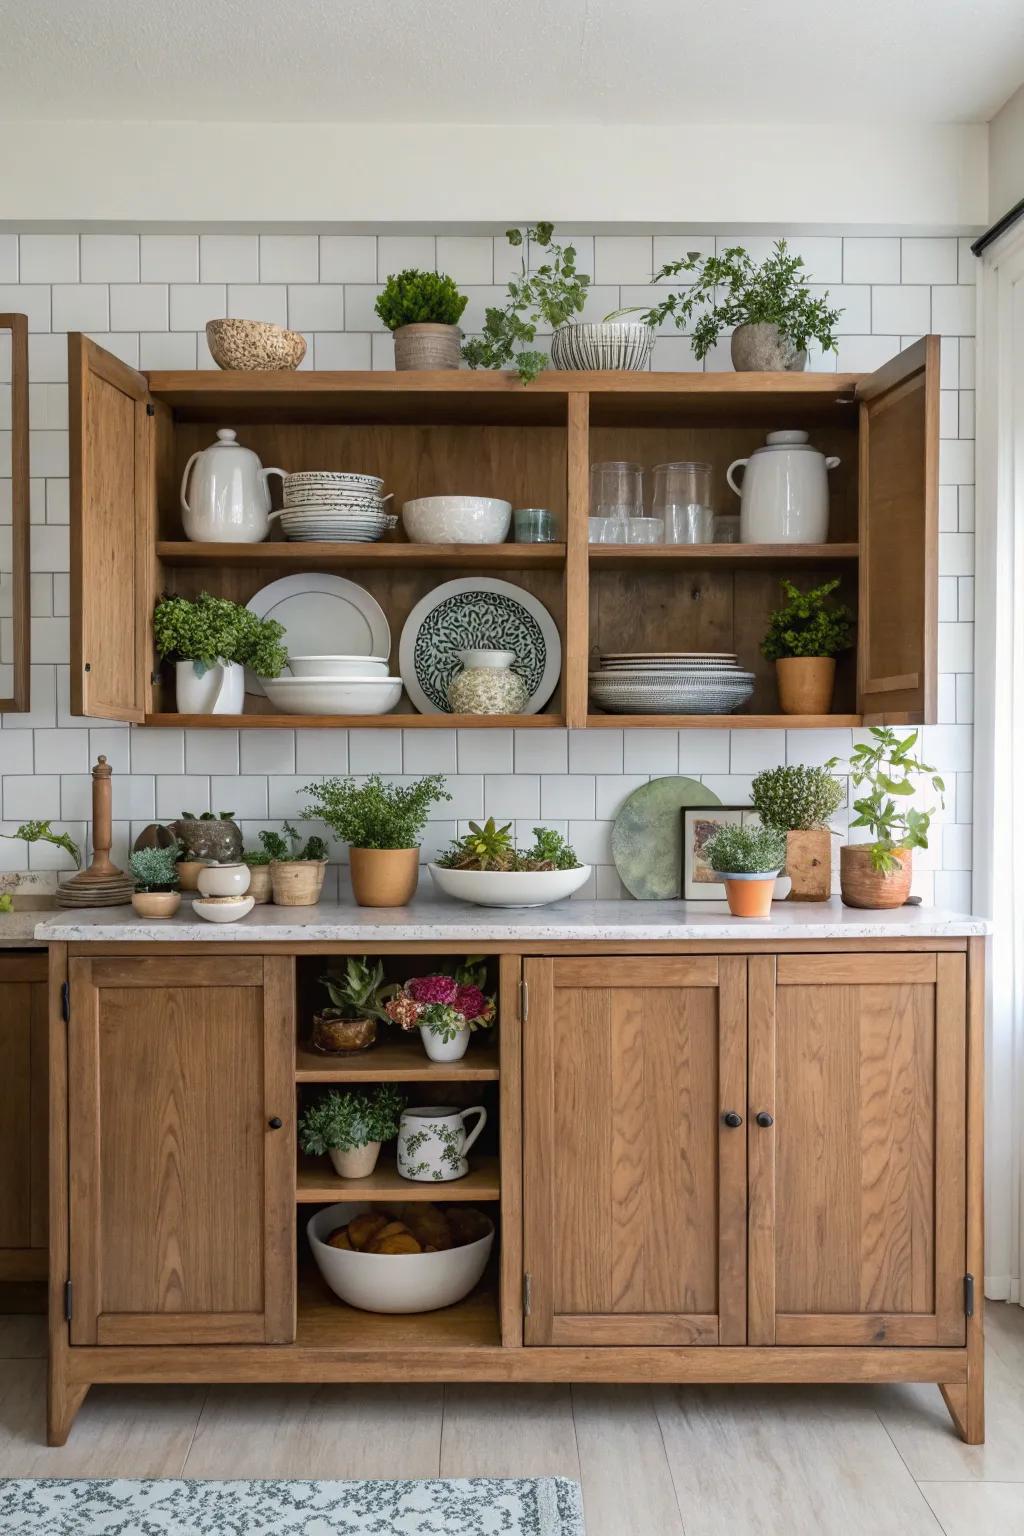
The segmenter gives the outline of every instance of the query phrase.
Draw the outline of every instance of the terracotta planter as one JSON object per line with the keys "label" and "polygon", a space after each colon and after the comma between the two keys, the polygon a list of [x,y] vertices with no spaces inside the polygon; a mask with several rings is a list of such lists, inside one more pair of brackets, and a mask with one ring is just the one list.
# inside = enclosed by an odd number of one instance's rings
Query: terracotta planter
{"label": "terracotta planter", "polygon": [[206,865],[202,860],[183,860],[176,865],[180,889],[189,892],[198,892],[198,875]]}
{"label": "terracotta planter", "polygon": [[161,892],[151,891],[137,891],[132,894],[132,906],[138,915],[151,919],[172,917],[178,910],[181,903],[181,897],[178,891]]}
{"label": "terracotta planter", "polygon": [[314,1049],[325,1054],[346,1054],[368,1049],[376,1043],[378,1031],[378,1021],[371,1017],[348,1018],[331,1009],[314,1015],[311,1044]]}
{"label": "terracotta planter", "polygon": [[462,333],[457,325],[421,323],[398,327],[393,333],[396,370],[450,370],[459,368]]}
{"label": "terracotta planter", "polygon": [[354,1148],[344,1151],[333,1148],[329,1154],[334,1169],[339,1177],[353,1179],[367,1177],[373,1173],[377,1163],[381,1142],[370,1142],[361,1147]]}
{"label": "terracotta planter", "polygon": [[830,898],[832,869],[832,833],[826,828],[799,831],[791,830],[787,833],[787,856],[785,873],[791,878],[791,889],[787,898],[791,901],[825,901]]}
{"label": "terracotta planter", "polygon": [[274,904],[289,906],[315,905],[319,900],[325,877],[327,861],[273,861],[270,866]]}
{"label": "terracotta planter", "polygon": [[247,893],[252,896],[256,904],[266,904],[272,900],[272,884],[271,865],[250,865],[250,882]]}
{"label": "terracotta planter", "polygon": [[805,350],[797,350],[789,339],[781,336],[776,325],[762,322],[742,324],[733,332],[730,348],[733,366],[736,371],[802,371],[806,368],[807,355]]}
{"label": "terracotta planter", "polygon": [[869,845],[844,845],[840,851],[840,880],[842,902],[849,907],[867,909],[890,909],[902,906],[909,896],[912,877],[912,850],[895,850],[895,857],[899,860],[900,868],[887,875],[876,871],[872,865]]}
{"label": "terracotta planter", "polygon": [[836,666],[835,658],[825,657],[792,657],[776,660],[777,680],[780,711],[784,714],[824,715],[831,712]]}
{"label": "terracotta planter", "polygon": [[730,911],[733,916],[747,918],[769,918],[777,872],[739,875],[715,872],[715,878],[724,882]]}
{"label": "terracotta planter", "polygon": [[403,907],[411,901],[417,887],[419,870],[419,848],[386,850],[366,849],[351,847],[350,852],[350,865],[353,894],[358,905],[373,907]]}

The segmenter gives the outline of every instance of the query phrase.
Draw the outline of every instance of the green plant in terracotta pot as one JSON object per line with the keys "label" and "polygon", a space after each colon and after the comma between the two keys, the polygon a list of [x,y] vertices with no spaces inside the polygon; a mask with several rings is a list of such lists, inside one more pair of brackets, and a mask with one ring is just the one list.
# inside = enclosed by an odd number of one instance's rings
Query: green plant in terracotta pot
{"label": "green plant in terracotta pot", "polygon": [[297,1123],[300,1149],[309,1156],[329,1155],[336,1173],[343,1178],[363,1178],[373,1173],[382,1143],[397,1136],[401,1114],[407,1103],[405,1096],[388,1085],[380,1085],[368,1092],[333,1089],[307,1107]]}
{"label": "green plant in terracotta pot", "polygon": [[131,899],[133,907],[139,915],[151,918],[166,918],[174,915],[180,906],[181,898],[178,886],[178,860],[180,846],[177,842],[168,846],[142,848],[131,853],[128,864],[136,886]]}
{"label": "green plant in terracotta pot", "polygon": [[789,765],[761,772],[752,780],[751,801],[763,824],[786,833],[786,871],[792,883],[788,899],[794,901],[828,901],[831,891],[831,832],[827,823],[844,801],[844,786],[825,767]]}
{"label": "green plant in terracotta pot", "polygon": [[[923,810],[911,803],[919,788],[917,780],[926,778],[944,806],[945,781],[913,752],[920,734],[915,730],[902,737],[890,727],[870,727],[868,740],[859,742],[849,756],[848,771],[856,792],[850,828],[868,828],[870,841],[842,846],[840,857],[841,896],[845,905],[857,908],[886,909],[903,905],[909,895],[912,878],[912,857],[914,848],[927,848],[932,809]],[[832,757],[826,766],[834,768],[840,760]]]}
{"label": "green plant in terracotta pot", "polygon": [[769,917],[775,881],[786,861],[786,837],[784,832],[769,826],[740,826],[726,825],[721,827],[705,846],[704,856],[711,866],[716,878],[725,883],[728,903],[732,916],[764,918]]}
{"label": "green plant in terracotta pot", "polygon": [[383,323],[393,333],[396,370],[423,369],[455,369],[459,368],[462,334],[458,323],[468,302],[451,277],[444,273],[428,272],[410,268],[389,276],[383,290],[375,302],[375,311]]}
{"label": "green plant in terracotta pot", "polygon": [[780,709],[783,714],[806,715],[824,715],[831,711],[837,656],[852,646],[853,614],[847,606],[831,599],[840,582],[837,577],[803,593],[785,577],[781,583],[785,604],[770,615],[768,628],[760,646],[765,660],[775,661]]}
{"label": "green plant in terracotta pot", "polygon": [[359,905],[379,907],[402,907],[411,900],[418,882],[420,840],[433,804],[451,799],[443,774],[430,774],[409,785],[387,783],[375,773],[359,784],[353,777],[333,777],[307,785],[302,792],[310,796],[312,802],[303,813],[305,817],[322,820],[339,840],[349,845],[353,893]]}
{"label": "green plant in terracotta pot", "polygon": [[314,1015],[312,1041],[313,1048],[326,1054],[343,1054],[367,1049],[376,1043],[379,1022],[389,1019],[384,1005],[398,990],[397,983],[385,984],[383,964],[378,960],[373,966],[366,958],[348,957],[343,970],[330,969],[319,978],[330,999],[330,1006],[323,1008]]}

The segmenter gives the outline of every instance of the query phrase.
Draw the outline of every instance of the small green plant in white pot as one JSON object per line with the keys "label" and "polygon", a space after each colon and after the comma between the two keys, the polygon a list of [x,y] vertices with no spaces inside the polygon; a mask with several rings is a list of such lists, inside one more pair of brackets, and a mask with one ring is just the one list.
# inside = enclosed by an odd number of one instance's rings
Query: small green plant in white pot
{"label": "small green plant in white pot", "polygon": [[239,714],[243,713],[246,666],[261,677],[277,678],[287,661],[287,651],[281,643],[285,630],[276,620],[260,618],[240,604],[202,592],[194,601],[177,595],[165,597],[156,605],[153,621],[155,646],[161,659],[175,662],[177,712],[184,714]]}
{"label": "small green plant in white pot", "polygon": [[141,848],[130,854],[129,867],[136,885],[131,899],[133,907],[139,915],[151,918],[166,918],[175,915],[181,903],[177,866],[181,845],[176,841],[168,846]]}
{"label": "small green plant in white pot", "polygon": [[765,918],[769,917],[775,881],[786,861],[786,834],[777,828],[762,826],[726,826],[722,827],[706,845],[704,854],[717,879],[725,883],[730,912],[737,917]]}
{"label": "small green plant in white pot", "polygon": [[328,1155],[338,1176],[351,1179],[368,1177],[375,1169],[382,1143],[397,1136],[401,1114],[407,1102],[402,1094],[385,1083],[367,1093],[359,1090],[332,1090],[308,1106],[300,1118],[298,1126],[299,1145],[304,1153],[315,1156]]}

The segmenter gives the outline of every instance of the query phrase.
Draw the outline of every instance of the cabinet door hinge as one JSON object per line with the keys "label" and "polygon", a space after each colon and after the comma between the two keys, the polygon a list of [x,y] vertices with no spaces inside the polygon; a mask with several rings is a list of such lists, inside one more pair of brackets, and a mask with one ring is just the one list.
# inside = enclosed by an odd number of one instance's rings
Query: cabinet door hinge
{"label": "cabinet door hinge", "polygon": [[69,1022],[70,1018],[70,987],[68,981],[63,981],[61,988],[61,1007],[62,1017],[65,1022]]}
{"label": "cabinet door hinge", "polygon": [[964,1277],[964,1309],[966,1317],[973,1317],[975,1308],[974,1295],[974,1277],[972,1273],[967,1273]]}
{"label": "cabinet door hinge", "polygon": [[71,1280],[66,1280],[64,1290],[64,1316],[67,1321],[72,1320],[73,1310],[73,1289]]}
{"label": "cabinet door hinge", "polygon": [[528,1017],[529,1007],[529,992],[528,983],[525,978],[521,978],[519,983],[520,1001],[520,1021],[525,1023]]}
{"label": "cabinet door hinge", "polygon": [[147,417],[151,417],[155,416],[155,406],[151,403],[146,403],[146,413]]}
{"label": "cabinet door hinge", "polygon": [[523,1278],[523,1310],[524,1316],[529,1316],[532,1311],[532,1275],[527,1272]]}

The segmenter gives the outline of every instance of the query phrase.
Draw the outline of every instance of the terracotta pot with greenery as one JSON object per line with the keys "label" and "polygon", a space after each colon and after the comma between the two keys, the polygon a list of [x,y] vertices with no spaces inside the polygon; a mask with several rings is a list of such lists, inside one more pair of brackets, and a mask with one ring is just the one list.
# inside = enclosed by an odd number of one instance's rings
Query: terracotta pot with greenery
{"label": "terracotta pot with greenery", "polygon": [[326,841],[318,835],[311,835],[303,842],[301,834],[285,820],[282,833],[262,831],[260,837],[264,852],[269,855],[272,896],[274,904],[289,906],[317,905],[323,887],[328,859]]}
{"label": "terracotta pot with greenery", "polygon": [[396,370],[446,370],[459,368],[462,333],[458,324],[469,298],[459,292],[453,279],[445,274],[408,269],[390,276],[375,303],[375,310],[382,322],[393,333]]}
{"label": "terracotta pot with greenery", "polygon": [[287,661],[287,651],[281,643],[285,631],[277,621],[259,618],[242,605],[204,592],[194,600],[176,596],[163,598],[156,606],[153,621],[155,646],[161,659],[176,663],[176,704],[180,714],[239,714],[243,713],[246,666],[261,677],[277,678]]}
{"label": "terracotta pot with greenery", "polygon": [[376,1043],[379,1022],[389,1018],[383,1004],[398,991],[397,984],[385,985],[383,965],[379,960],[371,967],[367,959],[348,957],[343,971],[330,970],[318,979],[328,992],[331,1004],[313,1015],[312,1047],[325,1054],[346,1054],[370,1048]]}
{"label": "terracotta pot with greenery", "polygon": [[716,879],[725,883],[730,913],[735,917],[766,918],[770,916],[775,881],[786,860],[786,839],[784,833],[774,827],[725,825],[706,844],[703,854],[711,865]]}
{"label": "terracotta pot with greenery", "polygon": [[792,884],[787,899],[794,901],[827,901],[831,893],[832,863],[831,850],[832,834],[827,823],[843,803],[844,787],[826,768],[791,765],[760,772],[752,781],[751,799],[762,823],[786,834],[786,872]]}
{"label": "terracotta pot with greenery", "polygon": [[401,1093],[387,1085],[380,1085],[369,1092],[332,1090],[308,1106],[298,1121],[299,1146],[304,1153],[315,1156],[329,1155],[335,1171],[341,1178],[353,1179],[366,1177],[374,1172],[382,1143],[397,1135],[401,1113],[408,1102]]}
{"label": "terracotta pot with greenery", "polygon": [[169,918],[180,908],[181,898],[178,888],[177,861],[181,846],[176,842],[171,846],[145,848],[134,851],[129,858],[130,870],[135,882],[135,890],[132,896],[132,906],[139,915],[149,918]]}
{"label": "terracotta pot with greenery", "polygon": [[[890,727],[871,727],[869,741],[859,743],[850,754],[848,770],[854,789],[862,792],[853,801],[854,816],[850,828],[867,828],[871,840],[842,847],[840,862],[841,895],[845,906],[868,909],[888,909],[903,905],[909,896],[913,875],[912,849],[927,847],[932,810],[921,810],[909,803],[921,778],[927,778],[943,806],[945,787],[943,779],[913,753],[920,733],[915,730],[901,737]],[[834,757],[825,766],[834,768],[840,760]]]}
{"label": "terracotta pot with greenery", "polygon": [[304,787],[312,802],[304,813],[305,817],[322,820],[340,840],[349,844],[353,893],[359,906],[398,907],[409,904],[418,883],[420,839],[433,804],[451,799],[442,774],[427,775],[412,785],[392,785],[374,773],[360,785],[352,778],[333,777]]}
{"label": "terracotta pot with greenery", "polygon": [[829,601],[840,583],[836,578],[803,593],[785,577],[781,584],[785,602],[783,607],[773,612],[761,646],[763,657],[776,663],[780,712],[794,715],[824,715],[831,712],[836,668],[836,656],[851,647],[853,615],[846,605]]}

